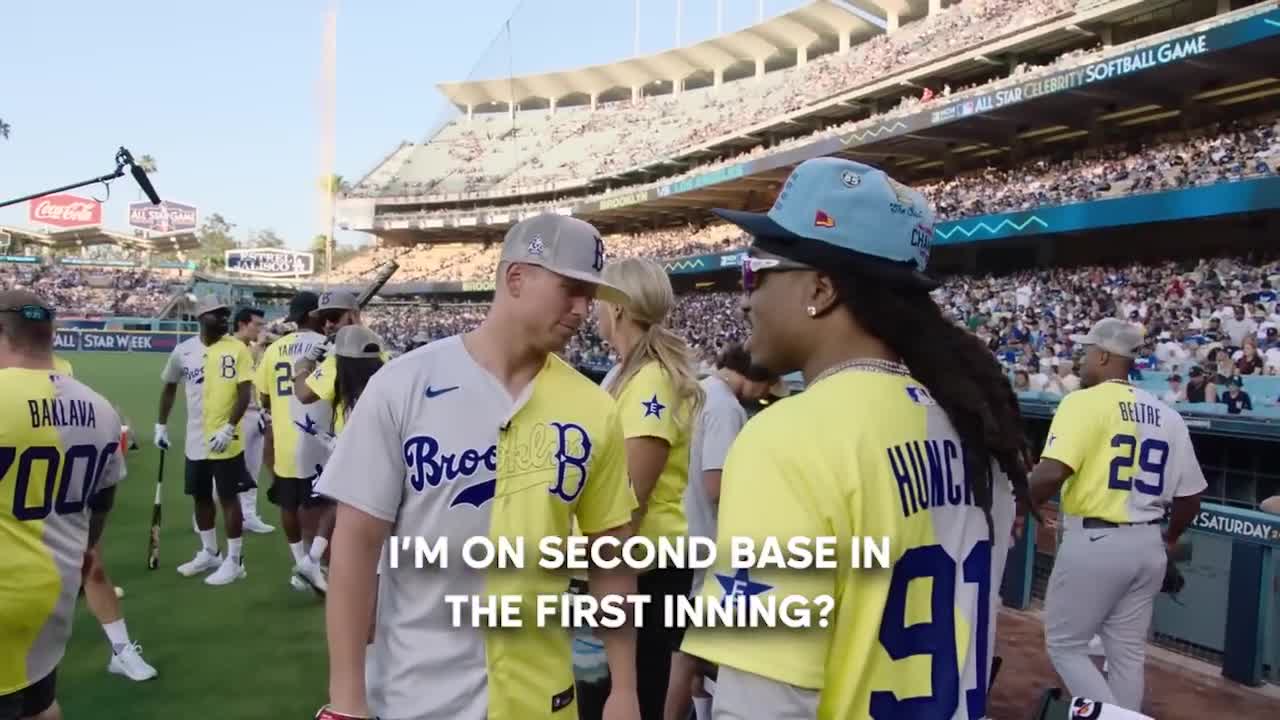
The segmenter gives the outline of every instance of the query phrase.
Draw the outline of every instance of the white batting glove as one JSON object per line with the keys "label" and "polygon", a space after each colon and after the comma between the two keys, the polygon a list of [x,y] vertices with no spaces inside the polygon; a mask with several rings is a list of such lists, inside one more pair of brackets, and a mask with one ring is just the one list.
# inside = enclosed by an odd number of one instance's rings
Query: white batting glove
{"label": "white batting glove", "polygon": [[230,445],[235,436],[235,427],[228,423],[223,426],[209,441],[210,448],[213,452],[218,453],[224,452]]}
{"label": "white batting glove", "polygon": [[306,359],[316,364],[322,362],[330,349],[329,343],[327,342],[314,345],[309,349],[306,355]]}
{"label": "white batting glove", "polygon": [[168,449],[170,445],[166,425],[157,423],[155,426],[154,442],[155,446],[161,449]]}

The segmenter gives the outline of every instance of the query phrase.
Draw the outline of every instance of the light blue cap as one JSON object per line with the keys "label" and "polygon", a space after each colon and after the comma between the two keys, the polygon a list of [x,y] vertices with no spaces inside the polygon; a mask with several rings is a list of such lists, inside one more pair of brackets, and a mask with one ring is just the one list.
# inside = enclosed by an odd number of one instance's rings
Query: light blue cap
{"label": "light blue cap", "polygon": [[780,255],[810,263],[822,261],[861,265],[891,280],[918,287],[936,287],[937,282],[925,275],[934,235],[935,214],[923,194],[896,181],[881,170],[868,165],[841,158],[825,157],[804,161],[793,170],[767,214],[717,209],[712,211],[755,237],[759,246]]}

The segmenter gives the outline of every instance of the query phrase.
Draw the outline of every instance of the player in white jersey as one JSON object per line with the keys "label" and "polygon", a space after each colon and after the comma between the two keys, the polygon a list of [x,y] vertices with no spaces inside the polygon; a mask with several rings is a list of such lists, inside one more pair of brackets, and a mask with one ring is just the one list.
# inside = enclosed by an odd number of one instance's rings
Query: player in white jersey
{"label": "player in white jersey", "polygon": [[[293,381],[296,367],[314,347],[325,342],[324,326],[316,312],[320,297],[311,291],[299,291],[290,302],[288,321],[296,324],[296,330],[281,337],[268,347],[260,363],[255,383],[263,408],[268,410],[268,445],[274,480],[268,495],[269,500],[280,507],[281,523],[295,567],[302,566],[308,558],[307,548],[313,544],[322,505],[312,492],[315,468],[327,456],[328,448],[312,441],[319,429],[330,426],[329,407],[324,404],[305,406],[298,398]],[[309,583],[291,571],[290,582],[295,589],[306,591]]]}
{"label": "player in white jersey", "polygon": [[[759,401],[767,395],[774,381],[766,369],[753,365],[749,354],[741,345],[735,344],[724,349],[716,360],[716,371],[699,382],[705,394],[705,401],[693,430],[690,448],[688,482],[684,497],[689,536],[715,539],[722,469],[732,443],[747,421],[747,412],[742,403]],[[669,718],[689,718],[691,702],[699,719],[710,718],[710,698],[703,688],[696,659],[677,650],[672,659],[665,714]],[[701,595],[706,569],[694,569],[691,597]]]}
{"label": "player in white jersey", "polygon": [[53,372],[54,311],[42,298],[26,290],[0,291],[0,720],[60,720],[62,714],[56,702],[56,671],[70,636],[85,552],[99,541],[118,483],[126,474],[119,447],[122,426],[118,414],[103,397],[69,375]]}
{"label": "player in white jersey", "polygon": [[[185,384],[187,423],[185,443],[185,492],[193,498],[201,547],[194,559],[177,567],[178,573],[189,577],[215,570],[204,581],[211,585],[226,585],[247,575],[242,560],[242,511],[237,494],[251,483],[244,460],[243,437],[238,427],[248,406],[252,383],[252,358],[246,345],[227,334],[231,312],[228,305],[214,298],[205,298],[197,307],[200,335],[181,342],[172,353],[161,376],[163,384],[154,444],[165,450],[169,445],[167,424],[179,383]],[[225,559],[219,554],[215,529],[216,507],[213,491],[216,482],[224,517],[228,551]]]}
{"label": "player in white jersey", "polygon": [[[533,548],[545,536],[629,537],[628,523],[637,503],[627,483],[623,436],[616,405],[604,391],[553,354],[564,347],[588,316],[593,295],[624,304],[627,297],[601,280],[605,253],[597,230],[579,219],[543,214],[518,223],[507,233],[499,263],[494,301],[484,322],[474,332],[437,341],[393,360],[373,377],[341,434],[316,490],[339,501],[327,605],[331,703],[317,717],[476,720],[503,718],[569,720],[578,717],[568,632],[558,626],[539,628],[532,614],[534,595],[565,593],[569,574],[544,570],[533,563],[514,573],[467,570],[458,552],[466,539],[476,536],[519,538]],[[626,627],[604,633],[613,685],[603,716],[608,720],[638,720],[634,631]],[[492,631],[453,625],[446,594],[520,595],[526,618],[522,628]],[[389,534],[449,538],[449,569],[423,570],[385,568],[375,572]],[[635,593],[633,573],[592,569],[590,590],[597,595]],[[376,580],[376,627],[370,644],[368,621],[373,612]]]}
{"label": "player in white jersey", "polygon": [[[240,430],[244,440],[245,461],[248,472],[249,484],[238,493],[242,511],[244,530],[260,534],[270,534],[275,528],[262,520],[257,510],[258,482],[263,461],[265,441],[265,427],[256,393],[251,393],[249,405],[240,424]],[[233,317],[234,337],[248,346],[256,369],[264,348],[260,342],[263,332],[263,311],[253,308],[241,308]],[[199,535],[199,529],[193,514],[193,529]]]}
{"label": "player in white jersey", "polygon": [[[322,374],[328,374],[327,382],[336,376],[336,358],[329,354],[336,335],[342,328],[360,324],[360,315],[356,296],[348,290],[325,291],[320,295],[315,313],[327,341],[311,348],[303,359],[295,363],[294,392],[297,399],[316,422],[309,432],[300,435],[300,447],[309,457],[307,469],[314,468],[314,473],[307,476],[314,486],[331,454],[335,411],[333,399],[323,397],[312,387]],[[334,528],[336,506],[331,500],[313,492],[309,501],[315,512],[314,538],[306,557],[294,567],[295,574],[322,596],[328,591],[323,563]]]}
{"label": "player in white jersey", "polygon": [[[1031,476],[1032,502],[1039,506],[1061,492],[1063,539],[1056,555],[1045,602],[1045,633],[1049,657],[1071,694],[1140,712],[1144,688],[1145,649],[1155,598],[1162,586],[1169,552],[1199,512],[1200,496],[1207,486],[1185,423],[1178,413],[1149,392],[1128,383],[1129,372],[1144,338],[1140,326],[1110,317],[1097,323],[1086,336],[1072,336],[1072,340],[1087,347],[1081,374],[1083,388],[1065,396],[1056,411],[1042,457]],[[1089,656],[1089,642],[1100,635],[1109,666],[1105,680]],[[1169,509],[1169,526],[1162,539],[1160,525]]]}

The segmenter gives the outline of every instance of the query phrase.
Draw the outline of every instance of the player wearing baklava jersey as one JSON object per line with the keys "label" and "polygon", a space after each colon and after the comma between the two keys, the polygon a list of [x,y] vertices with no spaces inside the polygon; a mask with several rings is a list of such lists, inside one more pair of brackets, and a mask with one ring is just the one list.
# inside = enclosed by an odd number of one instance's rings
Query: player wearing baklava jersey
{"label": "player wearing baklava jersey", "polygon": [[55,699],[56,671],[70,635],[85,553],[99,538],[118,483],[125,474],[119,447],[122,422],[107,400],[71,376],[53,371],[53,309],[39,297],[25,290],[0,291],[0,629],[0,718],[61,718]]}

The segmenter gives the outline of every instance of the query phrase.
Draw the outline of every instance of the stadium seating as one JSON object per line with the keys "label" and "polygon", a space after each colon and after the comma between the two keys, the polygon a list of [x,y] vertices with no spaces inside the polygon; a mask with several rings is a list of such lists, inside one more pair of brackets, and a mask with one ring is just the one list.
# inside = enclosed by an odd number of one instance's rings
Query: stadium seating
{"label": "stadium seating", "polygon": [[669,95],[598,105],[597,109],[562,107],[552,114],[545,110],[487,113],[459,117],[403,157],[398,150],[352,190],[351,196],[408,195],[438,195],[484,191],[492,195],[519,194],[524,187],[608,175],[642,166],[725,135],[731,131],[793,111],[892,74],[1026,27],[1067,14],[1075,0],[968,0],[907,24],[892,33],[878,35],[849,49],[813,58],[808,63],[721,85]]}

